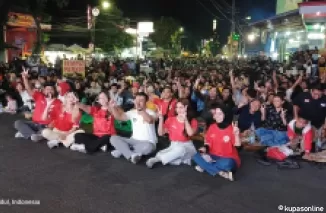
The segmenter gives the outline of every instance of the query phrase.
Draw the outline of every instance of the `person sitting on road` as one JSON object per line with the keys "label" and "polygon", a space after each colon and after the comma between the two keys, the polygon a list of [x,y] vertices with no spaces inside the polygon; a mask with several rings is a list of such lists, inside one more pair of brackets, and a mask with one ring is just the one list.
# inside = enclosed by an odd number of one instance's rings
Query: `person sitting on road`
{"label": "person sitting on road", "polygon": [[81,112],[76,104],[78,101],[77,95],[72,92],[68,92],[63,99],[64,101],[62,105],[60,114],[53,121],[48,127],[42,131],[42,136],[47,140],[48,140],[47,144],[50,149],[57,147],[61,142],[65,147],[69,147],[73,143],[75,134],[81,132],[85,132],[82,130],[78,130],[81,117]]}
{"label": "person sitting on road", "polygon": [[75,143],[71,146],[71,150],[92,154],[100,150],[106,151],[108,146],[110,146],[110,136],[117,134],[114,125],[114,118],[109,107],[109,98],[105,92],[101,92],[97,98],[97,102],[100,106],[88,106],[80,103],[78,104],[79,108],[93,116],[94,120],[93,121],[93,133],[79,133],[75,135]]}
{"label": "person sitting on road", "polygon": [[177,102],[177,100],[173,98],[173,95],[171,87],[165,87],[162,92],[161,97],[161,99],[156,99],[153,103],[158,106],[158,108],[162,109],[163,117],[165,122],[167,118],[176,116],[175,115],[175,111]]}
{"label": "person sitting on road", "polygon": [[273,105],[265,107],[265,105],[262,105],[261,110],[262,116],[262,120],[264,123],[263,128],[258,128],[255,132],[259,139],[261,144],[268,147],[275,146],[284,145],[288,143],[288,139],[286,131],[287,129],[286,111],[283,107],[284,100],[281,95],[275,95],[273,98]]}
{"label": "person sitting on road", "polygon": [[191,106],[188,99],[180,99],[177,103],[176,108],[176,112],[178,114],[174,117],[169,117],[164,124],[164,119],[162,109],[159,109],[159,118],[158,133],[161,137],[168,132],[171,143],[169,147],[157,153],[155,157],[149,159],[146,163],[148,168],[153,168],[154,164],[160,162],[164,165],[168,164],[175,165],[179,165],[183,163],[191,166],[191,161],[192,157],[196,154],[196,149],[193,144],[190,138],[192,136],[197,132],[198,123],[196,119],[194,119],[194,113],[191,108]]}
{"label": "person sitting on road", "polygon": [[239,128],[241,132],[241,133],[245,133],[248,129],[250,132],[250,129],[253,125],[256,129],[257,128],[261,127],[262,123],[262,116],[260,110],[261,104],[259,100],[255,99],[253,99],[249,104],[245,105],[239,105],[236,114],[240,115],[239,116],[238,120],[239,124]]}
{"label": "person sitting on road", "polygon": [[66,82],[63,81],[59,83],[58,84],[56,88],[56,89],[58,93],[58,99],[62,101],[63,104],[64,102],[64,98],[65,98],[67,93],[71,91],[70,85]]}
{"label": "person sitting on road", "polygon": [[147,155],[151,153],[156,150],[157,137],[155,127],[156,113],[146,108],[146,102],[148,101],[148,97],[145,93],[141,92],[136,94],[136,97],[134,102],[135,108],[125,113],[118,110],[113,100],[110,103],[110,107],[112,111],[113,116],[118,120],[125,121],[130,120],[132,125],[133,132],[131,138],[125,138],[118,136],[112,136],[110,140],[112,146],[116,149],[110,153],[113,157],[118,158],[122,155],[128,160],[135,164],[140,160],[143,155]]}
{"label": "person sitting on road", "polygon": [[17,103],[18,102],[14,99],[14,95],[10,93],[7,93],[5,96],[7,101],[7,105],[4,109],[4,112],[12,114],[16,114],[18,108]]}
{"label": "person sitting on road", "polygon": [[233,115],[231,110],[222,105],[216,104],[212,104],[212,110],[213,117],[216,123],[211,124],[206,133],[205,140],[205,146],[199,149],[199,153],[196,154],[193,159],[197,165],[196,170],[201,172],[205,171],[214,176],[218,174],[222,177],[227,179],[233,181],[233,172],[240,166],[241,162],[236,147],[241,146],[241,143],[239,135],[239,130],[237,124],[233,125],[232,124]]}
{"label": "person sitting on road", "polygon": [[308,159],[310,153],[312,149],[313,137],[314,139],[313,129],[310,123],[307,119],[307,116],[300,112],[299,111],[298,117],[290,122],[288,125],[287,130],[287,134],[290,140],[290,145],[299,145],[301,150],[305,153],[303,157],[304,158]]}
{"label": "person sitting on road", "polygon": [[61,101],[55,98],[55,92],[54,85],[49,83],[45,84],[44,87],[43,92],[33,91],[29,85],[28,76],[28,69],[23,68],[22,76],[25,88],[30,96],[34,99],[35,105],[34,113],[33,114],[32,121],[21,120],[17,120],[14,125],[15,129],[18,131],[15,136],[17,138],[21,138],[30,139],[35,142],[37,142],[43,139],[41,132],[45,127],[49,124],[59,115],[61,107]]}

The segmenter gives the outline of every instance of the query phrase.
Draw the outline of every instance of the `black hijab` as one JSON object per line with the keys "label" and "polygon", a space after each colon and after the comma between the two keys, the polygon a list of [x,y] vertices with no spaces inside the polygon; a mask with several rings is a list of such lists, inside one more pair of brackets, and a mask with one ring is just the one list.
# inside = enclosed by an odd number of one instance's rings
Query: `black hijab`
{"label": "black hijab", "polygon": [[224,120],[220,123],[216,123],[219,129],[225,129],[232,124],[233,118],[233,114],[231,109],[222,104],[218,103],[215,103],[211,105],[211,109],[215,109],[219,108],[224,114]]}

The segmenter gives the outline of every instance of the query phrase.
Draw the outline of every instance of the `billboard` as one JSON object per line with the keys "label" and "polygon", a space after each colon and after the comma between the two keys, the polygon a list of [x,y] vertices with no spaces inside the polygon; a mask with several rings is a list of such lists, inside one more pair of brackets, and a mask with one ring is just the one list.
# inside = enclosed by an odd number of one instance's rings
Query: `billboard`
{"label": "billboard", "polygon": [[298,5],[298,4],[303,2],[303,0],[277,0],[277,3],[276,14],[279,14],[291,11],[291,10],[295,10],[299,8]]}
{"label": "billboard", "polygon": [[63,76],[67,77],[75,75],[80,76],[85,76],[85,61],[81,60],[63,60],[62,72]]}
{"label": "billboard", "polygon": [[19,13],[9,12],[8,17],[7,25],[10,26],[18,27],[35,28],[36,26],[34,19],[31,15]]}
{"label": "billboard", "polygon": [[138,22],[137,27],[138,34],[139,33],[153,33],[154,31],[154,26],[153,22]]}

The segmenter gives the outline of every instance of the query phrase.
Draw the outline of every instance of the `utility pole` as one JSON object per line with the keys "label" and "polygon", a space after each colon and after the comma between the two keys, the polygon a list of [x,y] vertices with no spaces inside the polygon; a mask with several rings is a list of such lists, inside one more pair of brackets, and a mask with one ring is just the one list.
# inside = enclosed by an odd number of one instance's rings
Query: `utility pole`
{"label": "utility pole", "polygon": [[231,57],[233,57],[233,36],[235,32],[235,14],[236,10],[235,5],[235,0],[232,0],[232,19],[231,34],[231,47],[230,49]]}

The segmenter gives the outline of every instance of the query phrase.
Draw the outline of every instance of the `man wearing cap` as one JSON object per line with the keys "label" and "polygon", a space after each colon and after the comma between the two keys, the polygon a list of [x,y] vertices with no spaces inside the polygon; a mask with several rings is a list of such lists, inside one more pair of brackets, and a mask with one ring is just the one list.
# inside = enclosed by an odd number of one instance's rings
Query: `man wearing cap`
{"label": "man wearing cap", "polygon": [[58,116],[61,110],[61,101],[55,97],[55,89],[53,84],[45,84],[42,92],[34,91],[30,86],[28,79],[28,71],[23,67],[22,77],[24,85],[28,93],[33,99],[35,103],[35,107],[32,119],[32,121],[20,120],[15,121],[14,127],[18,131],[15,136],[17,138],[21,138],[30,139],[35,142],[37,142],[43,139],[40,133],[42,129],[51,124],[55,117]]}

